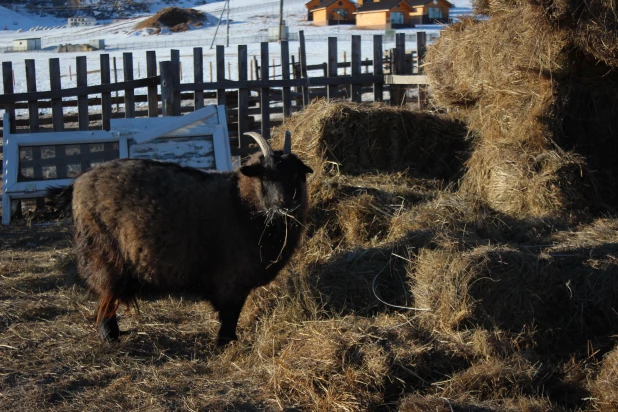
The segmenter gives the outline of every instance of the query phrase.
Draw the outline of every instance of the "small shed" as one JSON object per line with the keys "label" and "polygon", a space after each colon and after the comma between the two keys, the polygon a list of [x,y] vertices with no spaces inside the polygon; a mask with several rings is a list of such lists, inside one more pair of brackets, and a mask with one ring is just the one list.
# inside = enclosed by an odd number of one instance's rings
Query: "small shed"
{"label": "small shed", "polygon": [[85,16],[76,16],[68,18],[68,26],[71,27],[89,26],[93,26],[96,25],[97,20],[93,17]]}
{"label": "small shed", "polygon": [[322,4],[309,11],[313,16],[312,20],[314,25],[321,26],[343,24],[355,24],[356,20],[355,14],[357,5],[350,0],[325,0]]}
{"label": "small shed", "polygon": [[13,39],[13,51],[20,51],[41,50],[41,38],[27,38],[23,39]]}

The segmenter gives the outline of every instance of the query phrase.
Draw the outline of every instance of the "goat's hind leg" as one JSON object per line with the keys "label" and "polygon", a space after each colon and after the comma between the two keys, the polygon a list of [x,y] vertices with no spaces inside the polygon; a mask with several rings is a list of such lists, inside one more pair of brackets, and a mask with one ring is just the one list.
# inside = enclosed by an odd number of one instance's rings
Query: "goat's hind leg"
{"label": "goat's hind leg", "polygon": [[119,304],[118,300],[111,297],[100,297],[97,313],[96,325],[99,336],[105,340],[115,342],[119,341],[120,332],[117,320],[116,312],[117,312]]}

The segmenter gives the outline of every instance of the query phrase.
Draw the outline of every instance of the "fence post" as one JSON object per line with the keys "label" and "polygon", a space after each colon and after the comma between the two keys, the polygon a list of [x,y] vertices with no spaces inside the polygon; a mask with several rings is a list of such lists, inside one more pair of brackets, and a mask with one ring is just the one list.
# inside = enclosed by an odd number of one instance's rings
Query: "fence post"
{"label": "fence post", "polygon": [[[225,50],[223,45],[216,45],[216,82],[225,81],[225,63],[224,50]],[[217,105],[226,105],[226,94],[225,89],[217,89],[216,96],[217,94]]]}
{"label": "fence post", "polygon": [[[194,82],[198,85],[203,84],[203,51],[202,47],[195,47],[193,50],[194,78]],[[194,111],[204,107],[204,90],[198,86],[194,92]]]}
{"label": "fence post", "polygon": [[181,116],[181,99],[180,92],[177,87],[180,83],[180,69],[181,71],[180,62],[180,52],[176,49],[170,50],[172,63],[176,81],[175,85],[172,110],[173,116]]}
{"label": "fence post", "polygon": [[[373,35],[373,74],[376,76],[383,76],[383,39],[382,35]],[[373,83],[374,101],[377,102],[383,102],[383,92],[384,86],[383,81]]]}
{"label": "fence post", "polygon": [[[88,97],[87,92],[79,92],[77,99],[78,101],[78,126],[80,131],[89,130],[89,116]],[[87,60],[86,56],[78,56],[76,59],[76,82],[78,88],[87,88]]]}
{"label": "fence post", "polygon": [[[418,74],[422,74],[424,71],[423,65],[424,59],[426,52],[426,32],[417,32],[417,60]],[[427,106],[428,93],[427,92],[427,85],[418,85],[418,104],[419,110],[424,110]]]}
{"label": "fence post", "polygon": [[161,86],[162,111],[164,116],[174,116],[174,101],[177,95],[177,87],[179,83],[179,72],[176,70],[177,66],[170,61],[162,61],[160,64]]}
{"label": "fence post", "polygon": [[[27,93],[36,93],[37,89],[36,84],[36,80],[35,59],[26,59],[25,62],[25,68],[27,87]],[[31,133],[38,132],[39,128],[38,105],[38,100],[33,99],[28,101],[29,125]]]}
{"label": "fence post", "polygon": [[[333,78],[337,77],[337,70],[338,72],[337,63],[337,37],[328,37],[328,77]],[[335,85],[327,85],[327,97],[329,101],[338,97],[338,85],[334,84]]]}
{"label": "fence post", "polygon": [[[152,85],[148,86],[147,93],[148,113],[148,117],[158,117],[158,94],[156,85]],[[147,77],[156,77],[157,73],[156,51],[147,51],[146,54],[147,73]]]}
{"label": "fence post", "polygon": [[[112,109],[111,96],[111,92],[110,91],[106,92],[102,92],[101,96],[102,116],[102,129],[108,131],[110,130],[111,126],[111,115]],[[110,63],[109,54],[101,54],[100,57],[101,81],[101,85],[109,85],[111,82]]]}
{"label": "fence post", "polygon": [[[63,131],[64,126],[62,98],[51,98],[53,130],[56,131]],[[51,58],[49,61],[50,87],[51,91],[61,90],[61,78],[59,58]]]}
{"label": "fence post", "polygon": [[[289,80],[290,78],[289,46],[288,40],[281,40],[281,58],[282,76],[282,80]],[[283,102],[283,113],[284,117],[289,117],[291,114],[291,90],[289,86],[284,86],[282,94]]]}
{"label": "fence post", "polygon": [[[3,76],[3,80],[4,94],[9,95],[14,93],[13,81],[13,77],[12,62],[2,62]],[[10,132],[14,134],[16,130],[15,119],[15,103],[7,103],[3,106],[5,107],[5,112],[9,115],[10,127]],[[6,124],[2,126],[6,128]]]}
{"label": "fence post", "polygon": [[[118,81],[117,66],[116,60],[116,57],[114,55],[113,60],[114,80],[114,81],[117,85]],[[115,93],[116,113],[120,112],[119,111],[118,94],[118,90],[116,90]]]}
{"label": "fence post", "polygon": [[[361,37],[358,35],[352,35],[351,42],[351,54],[352,52],[351,60],[351,73],[353,78],[357,78],[361,76]],[[351,97],[352,101],[359,103],[361,102],[361,84],[353,83],[350,87]]]}
{"label": "fence post", "polygon": [[[135,118],[135,104],[134,89],[129,87],[125,87],[124,91],[125,113],[125,118]],[[131,52],[124,52],[123,55],[123,62],[124,80],[125,82],[134,80],[133,67],[133,61]]]}
{"label": "fence post", "polygon": [[[299,44],[300,42],[299,50],[300,72],[302,78],[307,78],[307,63],[305,42],[304,31],[300,29],[299,34]],[[308,106],[310,99],[309,90],[308,86],[303,86],[302,88],[303,102],[303,106]]]}
{"label": "fence post", "polygon": [[238,148],[241,148],[245,146],[245,138],[244,134],[249,128],[248,122],[249,90],[243,82],[247,82],[248,56],[247,45],[238,45],[238,74],[241,84],[238,89],[238,137]]}
{"label": "fence post", "polygon": [[[260,91],[261,129],[262,136],[266,139],[270,139],[270,111],[269,102],[270,88],[266,87],[262,87]],[[268,79],[269,59],[269,42],[261,42],[261,78],[265,83]]]}

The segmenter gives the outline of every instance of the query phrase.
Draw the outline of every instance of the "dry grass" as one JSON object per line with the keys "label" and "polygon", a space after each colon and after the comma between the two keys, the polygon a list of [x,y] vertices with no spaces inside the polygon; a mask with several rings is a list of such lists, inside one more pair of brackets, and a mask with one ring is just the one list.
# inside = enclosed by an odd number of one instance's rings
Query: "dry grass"
{"label": "dry grass", "polygon": [[495,0],[475,2],[476,11],[490,13],[490,20],[467,19],[444,30],[438,42],[427,51],[426,70],[435,92],[434,103],[440,107],[447,107],[479,135],[468,164],[462,188],[472,195],[480,197],[493,208],[514,217],[543,217],[581,207],[583,202],[591,208],[603,203],[617,205],[617,199],[612,189],[617,170],[610,153],[615,153],[615,131],[618,124],[618,101],[616,90],[618,71],[615,64],[615,43],[602,44],[617,34],[618,20],[610,11],[612,2],[603,0],[587,2],[585,8],[578,2],[560,1]]}
{"label": "dry grass", "polygon": [[[67,223],[43,227],[21,221],[0,229],[0,409],[5,410],[109,410],[113,408],[159,410],[322,410],[483,411],[612,410],[616,400],[615,346],[618,333],[618,219],[581,214],[567,219],[558,215],[541,219],[515,219],[456,189],[458,171],[419,162],[407,146],[408,157],[395,167],[374,163],[354,164],[360,157],[343,157],[331,146],[344,143],[352,147],[383,136],[362,133],[371,115],[396,115],[401,124],[413,119],[422,133],[398,138],[434,159],[458,159],[468,147],[465,130],[448,142],[440,142],[434,125],[444,117],[426,113],[320,102],[292,122],[295,150],[317,171],[309,183],[312,198],[307,237],[299,251],[276,281],[250,295],[239,322],[240,340],[222,352],[214,347],[218,321],[209,304],[185,298],[140,299],[141,315],[120,313],[121,343],[112,345],[99,341],[93,327],[94,303],[76,276]],[[334,123],[323,117],[321,135],[313,121],[326,113],[337,120],[352,119],[347,137],[330,132]]]}

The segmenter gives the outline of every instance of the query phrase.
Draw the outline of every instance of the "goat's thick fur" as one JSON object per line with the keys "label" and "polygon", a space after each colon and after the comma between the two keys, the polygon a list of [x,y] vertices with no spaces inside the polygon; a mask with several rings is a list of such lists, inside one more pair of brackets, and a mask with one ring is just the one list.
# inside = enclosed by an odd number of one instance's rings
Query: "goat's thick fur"
{"label": "goat's thick fur", "polygon": [[51,193],[58,205],[71,205],[74,225],[74,244],[79,272],[98,299],[97,326],[100,336],[116,341],[120,334],[115,314],[119,306],[135,304],[141,290],[154,290],[164,294],[191,293],[209,301],[219,313],[221,324],[217,344],[223,345],[237,338],[235,333],[239,315],[251,290],[271,282],[289,259],[301,239],[308,208],[306,174],[313,171],[292,153],[273,152],[269,154],[257,153],[245,165],[235,172],[205,172],[171,163],[143,160],[118,160],[104,163],[83,174],[68,188]]}

